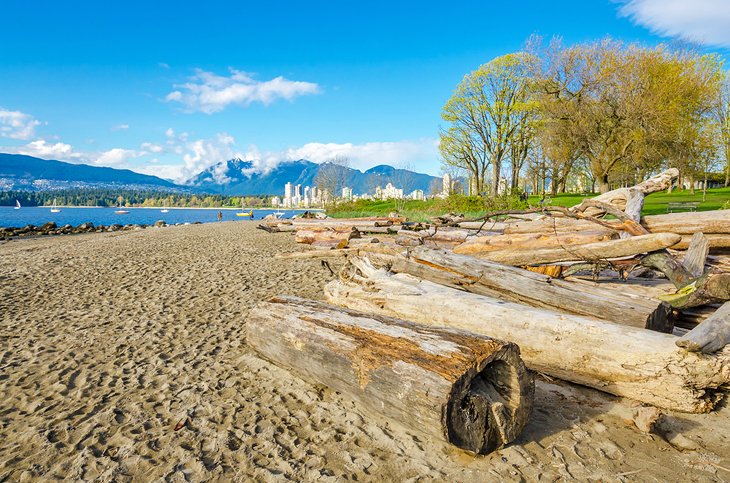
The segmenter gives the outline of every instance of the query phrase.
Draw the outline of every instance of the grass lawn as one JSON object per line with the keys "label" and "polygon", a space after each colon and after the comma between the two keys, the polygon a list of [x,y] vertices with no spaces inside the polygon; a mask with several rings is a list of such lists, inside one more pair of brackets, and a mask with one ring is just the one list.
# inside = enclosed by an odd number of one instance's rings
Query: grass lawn
{"label": "grass lawn", "polygon": [[[340,204],[336,210],[328,210],[328,214],[336,218],[348,218],[372,216],[386,216],[392,212],[398,211],[409,219],[416,221],[427,221],[432,217],[442,215],[449,212],[461,213],[470,218],[479,216],[486,211],[504,209],[508,206],[496,206],[487,208],[479,198],[461,196],[446,200],[410,201],[405,202],[402,210],[397,210],[395,201],[390,200],[382,201],[368,201],[364,200]],[[717,210],[730,200],[730,188],[708,189],[706,200],[702,202],[702,192],[698,189],[693,196],[688,190],[675,191],[670,194],[664,192],[654,193],[646,198],[643,211],[643,215],[667,213],[668,202],[700,202],[699,211]],[[552,198],[550,203],[559,206],[572,206],[580,203],[586,196],[582,194],[559,194]],[[540,196],[531,196],[527,202],[532,206],[538,206]]]}
{"label": "grass lawn", "polygon": [[[702,191],[696,190],[694,195],[691,195],[689,190],[684,190],[680,191],[674,190],[670,195],[664,191],[655,193],[646,197],[642,214],[646,215],[667,213],[668,202],[701,202],[697,211],[705,211],[721,209],[724,204],[730,200],[730,187],[724,188],[709,189],[707,192],[706,200],[702,202]],[[551,204],[558,206],[572,206],[580,203],[586,196],[579,194],[560,194],[552,198]],[[528,201],[532,205],[538,205],[540,196],[531,196]]]}

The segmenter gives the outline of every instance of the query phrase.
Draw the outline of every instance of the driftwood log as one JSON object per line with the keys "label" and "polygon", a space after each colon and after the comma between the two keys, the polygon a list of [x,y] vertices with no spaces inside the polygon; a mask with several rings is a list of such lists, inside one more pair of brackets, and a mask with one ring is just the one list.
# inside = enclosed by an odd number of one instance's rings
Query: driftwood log
{"label": "driftwood log", "polygon": [[675,343],[679,346],[693,352],[712,353],[722,349],[728,344],[730,344],[730,302],[726,302],[712,315],[686,334]]}
{"label": "driftwood log", "polygon": [[366,408],[398,421],[412,429],[478,454],[488,453],[514,440],[520,434],[528,419],[533,405],[534,383],[519,356],[519,349],[513,344],[458,330],[429,327],[392,318],[357,312],[319,302],[290,297],[276,297],[254,309],[247,318],[247,343],[264,358],[297,374],[309,382],[326,385],[351,397]]}
{"label": "driftwood log", "polygon": [[[643,204],[643,197],[649,194],[667,189],[671,187],[674,180],[678,178],[679,174],[679,170],[675,168],[671,168],[632,187],[616,189],[597,196],[593,200],[610,204],[615,206],[622,211],[629,213],[636,211],[630,205],[636,205],[640,197],[642,206]],[[596,216],[604,212],[598,208],[590,208],[584,212],[591,216]],[[628,204],[630,210],[626,210]],[[642,210],[639,207],[638,212]]]}
{"label": "driftwood log", "polygon": [[502,235],[480,236],[469,238],[463,243],[455,247],[453,251],[460,254],[475,254],[510,249],[533,249],[558,246],[590,243],[610,240],[617,236],[616,232],[604,230],[588,230],[581,232],[534,233],[510,235]]}
{"label": "driftwood log", "polygon": [[[451,253],[447,251],[424,248],[413,248],[406,254],[367,254],[374,264],[398,273],[406,273],[422,279],[459,289],[508,301],[580,315],[593,317],[621,324],[663,332],[671,333],[673,326],[672,312],[669,304],[647,296],[634,294],[627,290],[607,289],[590,282],[560,280],[526,270],[468,256]],[[366,248],[359,253],[366,253]]]}
{"label": "driftwood log", "polygon": [[679,235],[668,233],[657,233],[621,239],[581,244],[576,244],[532,249],[526,248],[479,253],[473,255],[500,263],[516,266],[548,264],[566,261],[596,261],[623,257],[660,250],[671,246],[682,240]]}
{"label": "driftwood log", "polygon": [[367,260],[355,259],[344,279],[331,282],[324,288],[327,301],[351,308],[384,315],[395,315],[424,324],[457,328],[514,342],[520,346],[523,359],[530,368],[549,375],[664,408],[693,413],[708,412],[724,397],[721,387],[730,383],[730,347],[711,355],[685,351],[675,346],[676,336],[610,323],[604,321],[529,307],[449,288],[403,274],[390,275],[384,270],[376,270]]}

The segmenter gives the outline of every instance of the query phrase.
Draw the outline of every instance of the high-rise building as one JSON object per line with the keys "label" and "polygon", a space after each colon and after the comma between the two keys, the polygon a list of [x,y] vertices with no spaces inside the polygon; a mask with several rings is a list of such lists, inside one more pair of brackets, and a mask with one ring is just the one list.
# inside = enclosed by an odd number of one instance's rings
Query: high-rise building
{"label": "high-rise building", "polygon": [[444,196],[448,196],[451,194],[452,188],[452,180],[450,174],[446,173],[443,177],[442,184],[442,193]]}
{"label": "high-rise building", "polygon": [[349,201],[350,200],[351,200],[353,195],[352,188],[347,187],[343,187],[342,190],[342,198]]}
{"label": "high-rise building", "polygon": [[423,201],[425,200],[425,196],[423,190],[417,189],[410,194],[410,198],[413,200]]}
{"label": "high-rise building", "polygon": [[284,198],[286,199],[288,198],[292,198],[293,194],[292,191],[292,187],[293,187],[291,182],[287,182],[285,185],[285,194]]}
{"label": "high-rise building", "polygon": [[299,197],[301,197],[302,193],[301,192],[301,184],[299,184],[295,186],[295,191],[294,196]]}

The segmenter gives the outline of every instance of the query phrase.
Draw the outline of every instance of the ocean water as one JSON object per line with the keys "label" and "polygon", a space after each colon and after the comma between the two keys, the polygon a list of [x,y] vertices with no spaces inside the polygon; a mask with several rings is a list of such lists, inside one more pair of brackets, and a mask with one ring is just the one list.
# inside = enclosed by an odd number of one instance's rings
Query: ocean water
{"label": "ocean water", "polygon": [[[206,223],[216,222],[218,211],[222,212],[224,221],[240,221],[245,222],[252,221],[247,217],[239,217],[235,214],[241,210],[221,209],[170,208],[168,213],[162,213],[160,208],[124,208],[130,212],[126,214],[115,214],[116,208],[61,207],[59,213],[51,213],[50,207],[23,207],[17,210],[12,207],[0,206],[0,227],[22,227],[30,224],[40,226],[47,222],[53,221],[59,226],[70,224],[75,226],[89,221],[95,225],[128,224],[152,224],[159,220],[163,220],[168,224],[201,222]],[[278,210],[269,209],[254,210],[254,220],[259,220],[265,216]],[[288,218],[303,210],[280,210],[286,214],[281,218]]]}

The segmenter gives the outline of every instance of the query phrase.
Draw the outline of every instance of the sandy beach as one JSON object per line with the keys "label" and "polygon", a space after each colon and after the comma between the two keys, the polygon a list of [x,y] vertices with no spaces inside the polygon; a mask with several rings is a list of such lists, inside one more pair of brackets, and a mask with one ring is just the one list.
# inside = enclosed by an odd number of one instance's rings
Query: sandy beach
{"label": "sandy beach", "polygon": [[323,285],[334,277],[319,261],[273,259],[277,252],[302,250],[289,234],[269,234],[255,229],[255,223],[228,222],[109,233],[17,240],[0,243],[0,481],[77,480],[112,481],[280,481],[567,481],[730,481],[730,410],[726,401],[719,410],[702,416],[667,412],[655,433],[642,433],[631,420],[637,403],[537,375],[535,410],[527,428],[514,445],[480,458],[433,441],[362,409],[342,394],[312,385],[259,358],[246,346],[246,316],[256,303],[278,293],[321,299]]}

